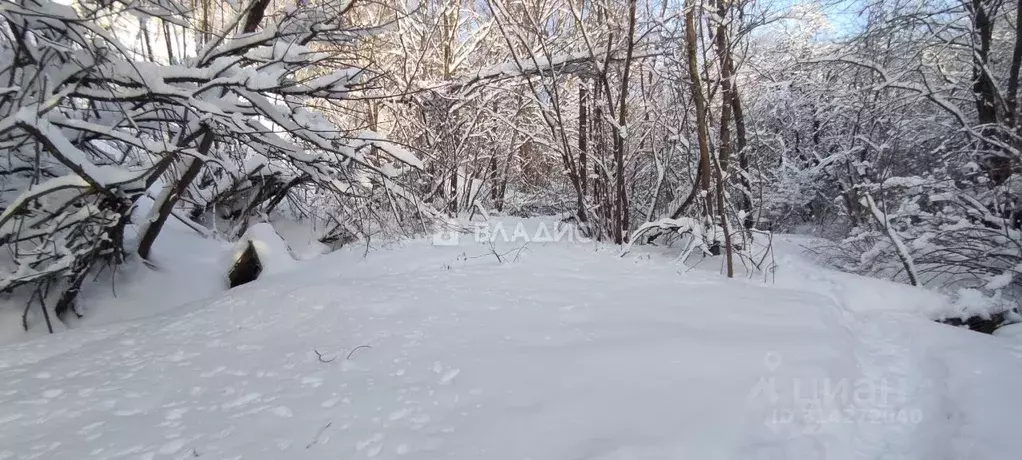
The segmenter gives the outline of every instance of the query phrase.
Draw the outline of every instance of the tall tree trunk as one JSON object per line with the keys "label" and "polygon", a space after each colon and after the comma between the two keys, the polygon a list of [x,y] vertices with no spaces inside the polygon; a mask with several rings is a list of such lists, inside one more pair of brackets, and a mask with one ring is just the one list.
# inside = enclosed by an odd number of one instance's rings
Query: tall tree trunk
{"label": "tall tree trunk", "polygon": [[246,18],[242,29],[244,33],[250,33],[255,31],[263,19],[270,0],[255,0],[249,13]]}
{"label": "tall tree trunk", "polygon": [[[698,63],[698,47],[695,14],[695,0],[687,0],[685,15],[685,39],[690,81],[690,85],[696,112],[697,134],[699,153],[699,162],[698,175],[700,192],[707,197],[710,192],[710,158],[708,142],[709,133],[706,112],[706,102],[704,98]],[[711,210],[707,208],[707,217],[712,216]]]}
{"label": "tall tree trunk", "polygon": [[451,216],[457,216],[458,210],[458,163],[457,158],[453,158],[453,165],[450,180],[450,192],[448,204],[448,211]]}
{"label": "tall tree trunk", "polygon": [[138,19],[141,32],[142,33],[144,46],[148,60],[151,62],[156,62],[150,34],[148,28],[148,19],[140,17]]}
{"label": "tall tree trunk", "polygon": [[993,23],[987,10],[986,0],[971,0],[971,4],[974,38],[978,43],[973,50],[973,91],[976,97],[975,102],[977,110],[978,121],[982,124],[992,124],[997,122],[995,87],[986,71],[988,63],[993,30]]}
{"label": "tall tree trunk", "polygon": [[588,114],[588,89],[585,81],[581,80],[579,84],[579,108],[578,123],[579,127],[578,136],[579,160],[579,166],[581,187],[583,194],[587,194],[587,178],[588,174],[587,167],[587,143],[588,139],[587,126],[588,122],[587,118]]}
{"label": "tall tree trunk", "polygon": [[618,106],[618,124],[615,128],[615,183],[616,195],[614,213],[614,224],[613,235],[615,244],[622,244],[624,240],[624,234],[629,226],[627,212],[628,202],[625,190],[624,171],[624,155],[627,126],[627,101],[631,63],[634,49],[634,32],[637,0],[629,0],[629,20],[627,36],[628,41],[621,82]]}
{"label": "tall tree trunk", "polygon": [[719,216],[720,224],[724,234],[724,251],[726,259],[727,274],[730,279],[734,274],[731,236],[727,217],[726,194],[726,185],[725,181],[731,149],[730,129],[732,105],[734,96],[730,60],[730,51],[726,18],[727,10],[724,0],[717,0],[718,26],[716,36],[716,43],[721,79],[720,85],[722,93],[717,167],[715,168],[717,183],[717,209]]}
{"label": "tall tree trunk", "polygon": [[749,171],[749,153],[747,149],[747,133],[743,108],[738,90],[733,59],[729,54],[728,64],[732,80],[731,100],[736,130],[737,151],[740,171],[739,182],[742,189],[741,202],[739,207],[745,214],[743,225],[747,229],[751,229],[755,221],[753,217],[751,184],[748,177]]}
{"label": "tall tree trunk", "polygon": [[209,13],[211,0],[201,0],[202,15],[201,22],[202,20],[201,41],[201,45],[204,46],[210,41],[211,34],[210,11]]}
{"label": "tall tree trunk", "polygon": [[994,25],[994,19],[990,15],[990,9],[994,7],[989,0],[972,0],[967,5],[972,16],[973,36],[973,64],[972,68],[973,86],[978,122],[984,127],[979,131],[983,137],[980,142],[980,147],[983,152],[980,164],[993,184],[998,185],[1003,183],[1011,176],[1012,162],[1005,152],[995,144],[986,140],[999,134],[996,129],[990,127],[998,122],[997,109],[996,85],[988,71],[988,65]]}
{"label": "tall tree trunk", "polygon": [[168,23],[162,19],[159,19],[162,26],[166,48],[168,56],[168,63],[172,65],[176,64],[173,51],[173,41]]}
{"label": "tall tree trunk", "polygon": [[498,188],[499,180],[496,156],[496,152],[490,157],[489,166],[490,194],[491,204],[496,205],[499,190]]}
{"label": "tall tree trunk", "polygon": [[1007,105],[1009,125],[1013,127],[1018,126],[1018,118],[1017,101],[1020,67],[1022,67],[1022,0],[1018,0],[1017,3],[1015,28],[1016,34],[1013,50],[1012,59],[1009,71],[1009,79],[1007,89]]}
{"label": "tall tree trunk", "polygon": [[594,78],[594,115],[591,120],[591,131],[593,135],[596,161],[593,162],[594,180],[592,187],[592,194],[594,198],[594,202],[598,204],[597,212],[600,230],[597,236],[599,240],[606,234],[607,224],[610,219],[609,184],[607,173],[602,167],[606,162],[606,144],[604,135],[603,106],[600,102],[603,89]]}

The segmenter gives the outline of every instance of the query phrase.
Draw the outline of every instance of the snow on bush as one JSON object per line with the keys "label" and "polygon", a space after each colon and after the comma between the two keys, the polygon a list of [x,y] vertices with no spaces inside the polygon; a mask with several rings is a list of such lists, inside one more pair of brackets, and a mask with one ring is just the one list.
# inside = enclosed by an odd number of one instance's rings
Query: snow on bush
{"label": "snow on bush", "polygon": [[[404,172],[423,167],[419,158],[375,132],[351,124],[352,120],[327,109],[358,97],[374,73],[359,63],[354,49],[364,35],[350,32],[351,3],[319,4],[267,13],[267,3],[228,5],[230,15],[219,34],[195,34],[195,18],[172,4],[79,4],[77,9],[47,0],[25,0],[0,7],[0,80],[11,83],[0,92],[1,193],[0,242],[7,246],[0,274],[0,292],[15,293],[27,308],[39,304],[52,331],[51,309],[58,317],[75,311],[75,298],[85,278],[99,267],[115,266],[134,253],[157,264],[160,256],[150,251],[168,219],[180,220],[206,236],[215,233],[234,240],[283,204],[299,208],[301,199],[327,202],[316,211],[339,224],[346,233],[361,236],[380,221],[430,218],[432,212],[397,182]],[[132,19],[161,24],[167,38],[177,37],[196,46],[190,52],[167,43],[164,52],[155,53],[150,39],[141,44],[121,42],[124,30],[110,27]],[[143,218],[131,221],[132,210],[147,193],[155,200]],[[383,216],[373,208],[388,207]]]}

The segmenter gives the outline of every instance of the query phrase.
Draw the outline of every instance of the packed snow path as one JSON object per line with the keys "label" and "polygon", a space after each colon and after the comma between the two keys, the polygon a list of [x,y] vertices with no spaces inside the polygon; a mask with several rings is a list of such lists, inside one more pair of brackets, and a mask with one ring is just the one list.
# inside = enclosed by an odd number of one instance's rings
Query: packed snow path
{"label": "packed snow path", "polygon": [[[300,264],[297,268],[153,318],[80,329],[0,349],[0,459],[295,459],[419,458],[568,460],[581,459],[1016,459],[1015,433],[1022,416],[1017,390],[1022,387],[1022,345],[931,323],[911,313],[915,303],[935,301],[933,296],[905,287],[824,270],[807,263],[781,241],[777,282],[722,279],[715,271],[684,269],[660,253],[620,256],[614,249],[579,243],[529,244],[516,260],[497,261],[486,245],[435,246],[426,240],[363,254],[357,247]],[[499,244],[501,254],[521,244]]]}

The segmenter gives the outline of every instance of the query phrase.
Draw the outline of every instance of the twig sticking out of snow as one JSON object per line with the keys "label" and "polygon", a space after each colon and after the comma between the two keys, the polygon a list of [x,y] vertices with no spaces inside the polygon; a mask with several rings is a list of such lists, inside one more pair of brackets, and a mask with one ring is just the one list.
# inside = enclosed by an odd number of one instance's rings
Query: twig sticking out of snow
{"label": "twig sticking out of snow", "polygon": [[372,349],[372,347],[368,345],[359,345],[361,346],[357,346],[350,351],[346,358],[346,360],[350,360],[355,351],[356,351],[361,348]]}
{"label": "twig sticking out of snow", "polygon": [[306,449],[308,449],[319,442],[319,439],[325,431],[327,429],[332,425],[332,422],[329,422],[322,427],[321,427],[317,433],[314,438],[310,443],[306,445]]}
{"label": "twig sticking out of snow", "polygon": [[515,256],[509,261],[513,262],[517,262],[520,258],[521,253],[527,249],[527,243],[502,253],[497,251],[495,243],[491,241],[488,246],[490,252],[486,254],[482,254],[473,256],[468,256],[463,253],[457,260],[466,260],[482,258],[491,255],[495,257],[498,263],[502,264],[508,260],[508,255],[515,252]]}
{"label": "twig sticking out of snow", "polygon": [[332,358],[328,359],[324,359],[324,357],[321,353],[314,349],[313,351],[315,352],[319,361],[323,363],[328,363],[334,361],[336,358],[336,356]]}

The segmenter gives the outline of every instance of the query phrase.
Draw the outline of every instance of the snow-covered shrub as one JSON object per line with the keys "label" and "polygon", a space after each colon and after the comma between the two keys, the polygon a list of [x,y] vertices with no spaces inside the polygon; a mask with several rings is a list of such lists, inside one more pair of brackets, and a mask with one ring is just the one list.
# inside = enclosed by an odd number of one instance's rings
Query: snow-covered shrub
{"label": "snow-covered shrub", "polygon": [[863,249],[857,261],[847,261],[845,267],[855,271],[881,273],[919,284],[935,283],[997,291],[1010,287],[1022,269],[1022,233],[1010,217],[1007,209],[990,201],[998,192],[979,193],[975,188],[964,188],[953,180],[941,180],[931,177],[897,177],[888,179],[879,184],[862,185],[863,205],[874,212],[873,219],[856,228],[841,245]]}
{"label": "snow-covered shrub", "polygon": [[[84,278],[101,263],[115,264],[132,251],[150,260],[152,245],[169,217],[184,221],[204,234],[213,233],[201,226],[223,224],[220,233],[234,239],[300,190],[308,196],[333,203],[322,211],[357,236],[372,222],[406,218],[423,219],[431,215],[397,180],[404,172],[422,167],[417,156],[359,125],[334,110],[358,96],[374,76],[352,49],[368,30],[346,20],[353,3],[311,3],[277,12],[267,10],[267,2],[236,4],[218,33],[195,34],[192,16],[171,4],[77,4],[77,10],[48,0],[6,2],[0,10],[0,102],[0,178],[4,191],[0,197],[0,242],[9,248],[0,275],[0,292],[27,292],[30,304],[53,305],[58,316],[74,309],[74,299]],[[156,53],[147,35],[143,48],[122,41],[116,18],[127,16],[164,26],[166,53]],[[155,204],[140,222],[130,222],[131,211],[149,189]],[[172,36],[192,46],[174,46]],[[125,241],[128,233],[139,235],[137,241]]]}

